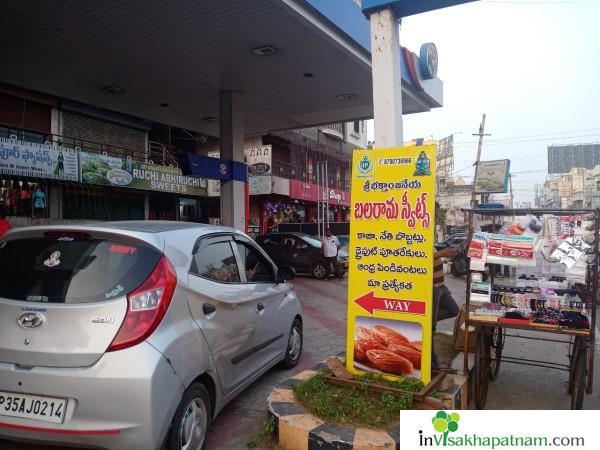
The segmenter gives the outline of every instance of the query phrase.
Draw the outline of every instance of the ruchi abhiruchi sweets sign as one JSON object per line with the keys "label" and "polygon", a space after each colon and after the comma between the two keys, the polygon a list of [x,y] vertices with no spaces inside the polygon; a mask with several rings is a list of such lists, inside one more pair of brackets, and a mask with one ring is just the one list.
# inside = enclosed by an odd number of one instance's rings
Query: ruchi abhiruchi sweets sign
{"label": "ruchi abhiruchi sweets sign", "polygon": [[207,196],[207,180],[203,178],[182,175],[181,170],[177,168],[144,163],[102,155],[80,152],[80,171],[81,181],[86,183],[164,192],[186,195]]}

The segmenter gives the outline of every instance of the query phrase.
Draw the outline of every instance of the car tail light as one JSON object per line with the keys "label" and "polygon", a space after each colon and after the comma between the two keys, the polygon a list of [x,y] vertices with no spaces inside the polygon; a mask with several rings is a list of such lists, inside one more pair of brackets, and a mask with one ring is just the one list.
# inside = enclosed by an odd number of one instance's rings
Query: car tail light
{"label": "car tail light", "polygon": [[175,290],[177,279],[174,268],[165,256],[162,256],[151,274],[142,285],[128,295],[128,309],[121,327],[107,351],[117,351],[136,345],[148,338],[158,326],[164,317],[169,306]]}

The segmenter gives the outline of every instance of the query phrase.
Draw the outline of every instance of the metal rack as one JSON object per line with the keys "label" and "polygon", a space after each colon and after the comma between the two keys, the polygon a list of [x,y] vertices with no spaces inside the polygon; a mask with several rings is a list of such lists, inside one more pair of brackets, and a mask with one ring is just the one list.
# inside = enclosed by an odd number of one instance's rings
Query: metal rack
{"label": "metal rack", "polygon": [[[571,397],[571,409],[582,409],[584,392],[592,395],[594,368],[597,293],[598,287],[600,210],[576,209],[565,210],[549,209],[494,209],[476,208],[463,210],[468,216],[468,240],[470,244],[473,234],[473,220],[475,215],[492,217],[523,216],[531,214],[539,217],[543,215],[565,216],[580,215],[593,215],[594,229],[593,262],[588,262],[586,277],[584,302],[591,313],[590,330],[580,330],[561,328],[538,328],[527,324],[519,325],[481,321],[470,317],[471,275],[473,271],[469,270],[467,280],[464,343],[464,374],[469,375],[469,326],[475,327],[477,339],[473,372],[473,388],[475,404],[478,409],[484,408],[487,398],[489,383],[497,378],[501,362],[561,370],[569,372],[569,393]],[[544,361],[513,357],[502,356],[506,337],[538,340],[569,345],[568,364],[564,364],[553,361]],[[525,330],[552,336],[561,335],[569,337],[569,341],[542,337],[524,336],[506,333],[506,329]],[[490,269],[490,284],[494,283],[494,270]]]}

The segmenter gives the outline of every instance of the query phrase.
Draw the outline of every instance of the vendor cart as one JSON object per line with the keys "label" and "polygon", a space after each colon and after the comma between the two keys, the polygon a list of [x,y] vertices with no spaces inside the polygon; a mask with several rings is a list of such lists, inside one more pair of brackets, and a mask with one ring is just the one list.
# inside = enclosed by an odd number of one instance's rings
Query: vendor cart
{"label": "vendor cart", "polygon": [[[502,363],[519,364],[568,371],[568,392],[571,397],[571,409],[583,408],[584,394],[592,394],[594,365],[598,272],[598,257],[600,210],[510,209],[479,209],[465,209],[469,219],[469,244],[473,242],[475,220],[482,216],[499,220],[510,216],[516,221],[520,217],[534,217],[541,221],[552,220],[562,222],[574,221],[573,217],[586,218],[588,236],[594,239],[587,245],[583,261],[578,262],[580,271],[585,271],[581,282],[571,285],[566,276],[546,278],[542,276],[524,275],[506,281],[517,282],[521,287],[501,287],[502,280],[497,273],[498,257],[493,264],[491,254],[485,253],[474,265],[472,257],[467,279],[464,343],[464,373],[469,375],[469,329],[477,335],[471,378],[475,405],[479,409],[483,409],[486,403],[489,384],[497,379]],[[551,345],[565,345],[565,361],[547,361],[505,356],[505,342],[518,338],[547,342]],[[560,308],[546,308],[547,301],[544,295],[553,290],[539,287],[545,284],[562,285],[577,286],[569,288],[560,300],[556,300],[563,290],[556,289],[554,295],[548,294],[548,299],[560,302]],[[472,297],[481,298],[477,285],[482,276],[490,286],[490,304],[482,302],[478,310],[472,301]],[[525,308],[511,310],[514,301],[531,305],[531,313],[517,319],[508,318],[509,311],[524,315]],[[587,318],[590,326],[564,326],[564,318],[573,316]],[[541,265],[558,264],[560,272],[564,261],[555,256],[551,258],[540,249]],[[509,265],[519,273],[518,258],[511,258]],[[548,234],[533,238],[540,240],[539,246],[547,244]],[[544,323],[545,314],[553,314],[551,323]],[[575,238],[565,238],[576,246],[581,242]],[[511,254],[507,244],[507,250],[496,254]],[[516,334],[515,330],[526,330],[528,333]],[[529,282],[538,287],[522,287]],[[552,245],[562,242],[559,235]],[[477,271],[472,268],[482,269],[481,262],[485,263],[484,269]],[[566,299],[577,299],[565,305]],[[486,315],[486,308],[495,315]],[[554,317],[560,318],[554,323]]]}

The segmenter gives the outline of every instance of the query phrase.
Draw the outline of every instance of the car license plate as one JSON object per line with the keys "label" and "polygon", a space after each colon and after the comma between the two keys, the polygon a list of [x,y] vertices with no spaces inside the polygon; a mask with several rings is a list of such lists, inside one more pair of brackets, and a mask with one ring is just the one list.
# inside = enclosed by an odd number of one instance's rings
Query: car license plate
{"label": "car license plate", "polygon": [[0,391],[0,416],[4,416],[31,419],[59,424],[63,423],[67,405],[67,400],[63,399],[5,392]]}

